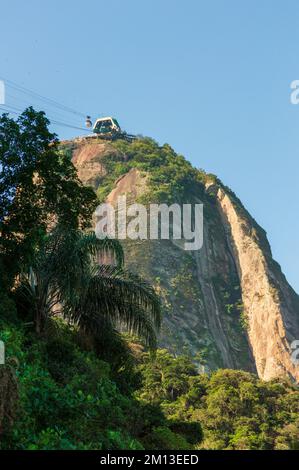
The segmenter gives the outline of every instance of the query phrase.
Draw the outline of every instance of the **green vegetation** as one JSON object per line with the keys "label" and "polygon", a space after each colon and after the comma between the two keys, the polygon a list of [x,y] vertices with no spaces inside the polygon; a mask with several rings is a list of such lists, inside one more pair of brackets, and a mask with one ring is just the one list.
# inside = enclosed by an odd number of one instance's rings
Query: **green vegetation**
{"label": "green vegetation", "polygon": [[198,199],[202,195],[204,198],[204,188],[203,184],[206,179],[206,174],[202,171],[195,169],[183,156],[176,154],[172,148],[167,144],[160,147],[153,139],[145,138],[130,143],[123,141],[116,141],[113,145],[124,158],[120,156],[108,155],[103,159],[103,163],[107,169],[108,173],[101,182],[98,192],[98,198],[103,201],[112,189],[117,178],[128,172],[132,168],[137,168],[142,172],[149,173],[149,192],[141,197],[140,202],[144,203],[165,202],[163,203],[182,202],[187,203],[194,198]]}
{"label": "green vegetation", "polygon": [[[233,370],[219,370],[209,374],[201,373],[188,355],[175,357],[166,350],[155,350],[157,332],[160,325],[160,301],[154,289],[138,276],[127,271],[123,264],[124,256],[121,244],[112,240],[98,240],[88,230],[88,223],[95,204],[95,197],[91,190],[82,186],[68,156],[58,150],[55,136],[48,132],[46,117],[30,108],[24,112],[16,122],[5,116],[0,119],[0,337],[6,348],[6,364],[0,366],[0,449],[52,450],[57,449],[174,449],[299,449],[299,390],[287,381],[261,382],[254,374]],[[185,159],[175,154],[168,145],[160,146],[148,139],[131,143],[119,142],[114,143],[127,158],[116,157],[106,162],[110,172],[102,186],[99,197],[105,197],[116,177],[134,167],[146,172],[150,169],[151,201],[187,201],[203,193],[204,173],[193,169]],[[180,285],[200,303],[202,292],[189,286],[194,263],[189,257],[184,267],[179,269],[180,257],[175,262],[171,283],[177,298]],[[237,287],[232,289],[218,280],[218,294],[226,306],[227,317],[239,315],[242,308]],[[206,345],[197,355],[198,361],[203,364],[213,345]],[[164,280],[156,274],[155,279],[162,297]]]}
{"label": "green vegetation", "polygon": [[8,357],[15,357],[19,365],[16,372],[19,388],[19,399],[16,413],[12,422],[7,422],[1,433],[0,449],[142,449],[150,442],[154,442],[161,430],[171,442],[181,442],[181,448],[188,445],[182,434],[172,431],[171,426],[158,406],[142,403],[134,398],[133,391],[140,379],[137,372],[132,366],[132,357],[127,353],[126,359],[117,368],[110,353],[110,364],[100,359],[101,354],[95,352],[92,346],[84,341],[78,329],[57,321],[51,330],[42,338],[19,322],[14,325],[1,321],[0,338],[5,340]]}
{"label": "green vegetation", "polygon": [[[160,325],[160,302],[153,289],[140,278],[124,269],[123,264],[123,251],[118,241],[109,239],[98,240],[94,233],[86,233],[70,228],[66,230],[58,225],[55,229],[46,236],[40,249],[36,250],[34,259],[29,268],[28,273],[21,273],[21,279],[17,286],[15,295],[19,304],[26,302],[26,315],[28,320],[31,312],[37,333],[41,334],[45,330],[48,320],[54,315],[60,315],[72,323],[78,325],[82,333],[90,336],[97,342],[108,333],[113,334],[115,325],[126,327],[130,332],[138,334],[149,346],[154,347],[156,343],[156,330]],[[113,261],[112,265],[104,264],[105,257]]]}
{"label": "green vegetation", "polygon": [[255,375],[240,371],[220,370],[211,374],[199,374],[191,360],[187,356],[174,357],[164,350],[158,350],[156,355],[141,352],[137,344],[131,344],[131,353],[116,366],[111,355],[103,361],[101,352],[95,352],[92,346],[84,341],[79,330],[60,321],[42,337],[38,336],[20,322],[13,324],[1,321],[0,338],[6,341],[8,357],[16,358],[15,364],[20,397],[13,415],[13,423],[6,422],[6,427],[2,431],[0,448],[5,449],[208,449],[299,449],[298,421],[299,405],[299,391],[287,381],[261,382]]}
{"label": "green vegetation", "polygon": [[90,224],[91,216],[95,206],[96,199],[92,190],[83,186],[79,180],[75,169],[67,156],[63,153],[58,151],[58,142],[55,135],[50,133],[48,129],[49,122],[43,112],[35,112],[32,108],[28,108],[16,121],[3,114],[0,120],[0,265],[1,286],[11,287],[15,276],[21,268],[30,262],[34,254],[34,250],[42,241],[49,228],[58,222],[73,228],[79,227],[84,228]]}
{"label": "green vegetation", "polygon": [[[152,360],[148,353],[144,355],[142,363],[139,367],[143,375],[142,387],[137,393],[138,398],[144,403],[149,403],[159,405],[170,422],[176,423],[180,422],[180,430],[184,421],[192,430],[191,435],[194,439],[195,448],[210,449],[299,449],[299,389],[286,380],[276,380],[269,382],[264,382],[260,380],[253,374],[241,371],[221,369],[211,374],[198,374],[194,365],[187,357],[181,357],[173,358],[165,349],[157,352],[156,358]],[[202,428],[203,438],[201,442],[199,424]],[[186,427],[183,431],[188,434]]]}
{"label": "green vegetation", "polygon": [[[100,240],[82,229],[87,227],[94,207],[95,197],[90,189],[83,187],[70,160],[58,152],[56,137],[47,130],[48,122],[44,115],[29,108],[15,122],[6,115],[0,119],[1,147],[0,197],[2,202],[0,217],[0,277],[2,294],[1,309],[1,340],[14,350],[13,363],[20,364],[16,379],[13,365],[8,362],[1,369],[0,435],[11,432],[4,448],[48,448],[101,447],[105,437],[85,442],[88,435],[86,428],[84,443],[73,435],[65,422],[60,430],[60,420],[70,419],[75,429],[84,428],[85,413],[92,434],[92,418],[99,419],[115,412],[113,398],[114,384],[109,382],[109,366],[96,358],[110,354],[111,367],[123,368],[130,355],[126,344],[118,332],[119,327],[139,335],[152,349],[156,342],[156,330],[160,323],[160,302],[154,290],[144,281],[123,268],[123,252],[120,244],[113,240]],[[124,446],[134,446],[133,441],[129,443],[115,430],[107,428],[107,436]],[[82,344],[82,353],[69,336],[74,329]],[[57,315],[69,322],[59,327]],[[121,397],[115,392],[116,410]],[[105,257],[109,257],[109,264],[105,265]],[[90,356],[83,353],[90,349]],[[84,394],[85,383],[88,393]]]}

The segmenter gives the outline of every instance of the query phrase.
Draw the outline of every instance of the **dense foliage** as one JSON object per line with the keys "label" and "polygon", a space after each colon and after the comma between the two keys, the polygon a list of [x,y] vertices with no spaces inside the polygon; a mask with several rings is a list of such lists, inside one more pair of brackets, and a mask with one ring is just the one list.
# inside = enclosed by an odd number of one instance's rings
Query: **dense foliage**
{"label": "dense foliage", "polygon": [[[140,367],[143,377],[143,384],[137,395],[144,403],[159,404],[168,420],[192,423],[200,423],[203,430],[203,441],[196,447],[206,449],[299,449],[299,389],[286,380],[276,380],[269,382],[263,382],[254,375],[243,371],[222,369],[210,374],[198,374],[195,367],[187,357],[181,357],[173,358],[166,350],[158,351],[156,358],[152,360],[146,353]],[[194,430],[192,436],[196,435]]]}
{"label": "dense foliage", "polygon": [[241,371],[229,370],[218,370],[210,375],[198,373],[197,369],[188,357],[174,357],[164,350],[158,350],[156,355],[142,351],[137,344],[131,346],[134,350],[134,355],[130,354],[116,368],[111,355],[104,360],[84,341],[76,328],[71,328],[62,322],[56,322],[45,337],[38,337],[19,322],[14,324],[1,321],[0,336],[6,343],[8,356],[17,359],[12,367],[16,372],[19,385],[19,399],[16,417],[12,426],[7,426],[1,436],[1,449],[201,449],[299,449],[298,419],[299,407],[299,390],[286,381],[261,382],[255,375]]}
{"label": "dense foliage", "polygon": [[55,135],[48,130],[48,121],[43,112],[35,112],[32,108],[28,108],[15,121],[4,114],[0,118],[0,266],[1,286],[11,284],[20,267],[31,261],[35,248],[39,245],[50,226],[57,221],[61,223],[67,222],[68,227],[84,227],[89,224],[95,203],[95,196],[92,190],[83,186],[79,180],[75,169],[68,157],[58,150],[58,142]]}
{"label": "dense foliage", "polygon": [[179,424],[167,420],[158,405],[142,402],[133,396],[133,392],[140,382],[140,374],[133,364],[132,356],[128,356],[117,369],[110,353],[110,364],[102,359],[82,339],[76,328],[72,328],[61,322],[56,322],[46,336],[42,338],[18,322],[14,324],[1,321],[0,339],[4,340],[7,348],[7,356],[16,358],[18,366],[16,372],[19,384],[19,393],[20,397],[17,414],[12,426],[8,426],[4,429],[0,438],[0,449],[141,449],[147,447],[189,448],[191,446],[188,432],[184,438],[185,428],[180,429]]}

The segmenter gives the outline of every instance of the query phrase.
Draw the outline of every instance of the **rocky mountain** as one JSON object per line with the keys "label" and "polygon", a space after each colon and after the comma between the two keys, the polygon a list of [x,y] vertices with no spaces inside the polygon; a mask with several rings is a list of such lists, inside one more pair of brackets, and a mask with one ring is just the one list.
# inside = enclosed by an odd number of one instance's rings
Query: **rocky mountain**
{"label": "rocky mountain", "polygon": [[204,369],[227,368],[237,368],[257,372],[260,378],[267,380],[280,376],[288,376],[299,382],[299,366],[294,365],[291,359],[291,343],[299,337],[299,297],[289,285],[278,264],[273,260],[266,234],[245,209],[237,197],[214,176],[194,168],[181,156],[176,154],[169,145],[160,146],[150,139],[141,138],[131,143],[123,141],[109,142],[98,139],[78,139],[61,143],[61,150],[68,153],[76,167],[81,180],[95,189],[100,200],[116,204],[117,196],[126,195],[129,202],[156,203],[202,203],[204,208],[204,230],[203,247],[197,251],[185,251],[178,240],[124,240],[127,265],[150,281],[160,294],[163,302],[164,319],[159,340],[160,345],[176,353],[188,352]]}

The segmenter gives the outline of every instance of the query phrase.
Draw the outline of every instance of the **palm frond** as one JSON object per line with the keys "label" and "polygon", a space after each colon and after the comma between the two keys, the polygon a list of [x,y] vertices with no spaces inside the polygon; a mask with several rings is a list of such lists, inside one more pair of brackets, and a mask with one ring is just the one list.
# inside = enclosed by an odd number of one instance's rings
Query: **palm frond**
{"label": "palm frond", "polygon": [[137,275],[130,272],[128,270],[111,266],[99,266],[96,275],[92,277],[94,283],[102,285],[102,290],[108,292],[111,296],[120,300],[122,299],[135,305],[139,305],[143,309],[150,315],[156,328],[159,329],[161,325],[161,302],[153,287]]}
{"label": "palm frond", "polygon": [[[24,291],[30,296],[37,314],[37,318],[45,320],[51,317],[54,312],[61,310],[65,318],[79,325],[82,330],[98,337],[116,328],[124,329],[139,336],[152,348],[156,346],[156,334],[161,324],[161,308],[160,301],[154,289],[146,282],[138,276],[123,268],[124,257],[122,247],[118,240],[107,239],[99,240],[94,233],[84,233],[78,230],[67,230],[58,227],[48,235],[44,245],[37,254],[31,270],[23,279]],[[95,261],[99,255],[109,255],[116,261],[111,264],[99,264]]]}
{"label": "palm frond", "polygon": [[88,233],[83,235],[79,241],[78,249],[85,253],[89,253],[93,258],[101,254],[110,256],[114,258],[117,266],[123,266],[124,260],[124,254],[123,249],[121,244],[118,240],[109,238],[101,239],[97,238],[94,233]]}
{"label": "palm frond", "polygon": [[114,326],[124,328],[128,331],[142,337],[150,347],[155,347],[156,341],[156,333],[160,326],[161,318],[161,314],[160,301],[152,287],[136,276],[123,269],[112,266],[99,266],[86,282],[85,294],[80,296],[80,300],[75,309],[73,305],[69,305],[69,307],[67,315],[71,315],[74,321],[80,325],[84,324],[84,329],[91,328],[98,332],[103,328],[106,321],[112,322]]}

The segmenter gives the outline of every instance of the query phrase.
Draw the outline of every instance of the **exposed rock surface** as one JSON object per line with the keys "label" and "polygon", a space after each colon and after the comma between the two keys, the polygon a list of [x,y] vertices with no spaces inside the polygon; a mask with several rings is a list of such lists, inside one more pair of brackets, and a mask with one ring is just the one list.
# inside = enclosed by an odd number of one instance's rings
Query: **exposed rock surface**
{"label": "exposed rock surface", "polygon": [[236,259],[242,291],[242,298],[248,322],[248,333],[253,352],[258,373],[261,378],[268,380],[278,376],[288,375],[299,381],[299,367],[293,364],[291,357],[292,352],[291,345],[293,341],[299,338],[299,305],[298,296],[288,284],[279,267],[272,259],[270,248],[264,233],[232,196],[222,188],[218,188],[217,197],[220,211],[223,216],[223,220],[228,229],[228,238]]}
{"label": "exposed rock surface", "polygon": [[[125,241],[127,264],[152,282],[163,299],[164,319],[159,344],[177,353],[189,352],[208,368],[226,367],[257,371],[260,377],[266,379],[284,375],[299,381],[299,367],[292,364],[290,343],[295,339],[299,339],[299,297],[288,284],[278,264],[273,261],[266,235],[247,212],[234,194],[217,180],[209,182],[207,177],[206,186],[196,200],[204,203],[204,246],[197,252],[184,251],[179,244],[169,240],[129,240]],[[118,156],[120,162],[128,159],[113,144],[100,141],[77,143],[73,141],[63,144],[65,150],[70,151],[74,163],[83,182],[92,186],[97,190],[110,175],[109,165],[105,164],[107,156]],[[124,175],[115,179],[107,199],[114,204],[118,195],[126,194],[129,201],[134,201],[146,193],[151,175],[130,166]]]}
{"label": "exposed rock surface", "polygon": [[136,200],[139,195],[146,190],[146,176],[141,174],[139,170],[135,168],[133,168],[124,175],[118,179],[115,183],[115,188],[111,191],[106,200],[106,201],[116,207],[118,200],[118,196],[126,195],[128,202]]}
{"label": "exposed rock surface", "polygon": [[[108,143],[93,143],[95,142],[86,143],[86,141],[81,141],[75,142],[75,141],[70,144],[66,142],[66,146],[72,153],[72,158],[74,164],[78,170],[78,175],[81,180],[88,185],[95,187],[97,187],[100,177],[104,176],[106,173],[105,167],[102,165],[101,160],[106,154],[116,152]],[[62,143],[62,148],[64,147],[64,143]]]}

